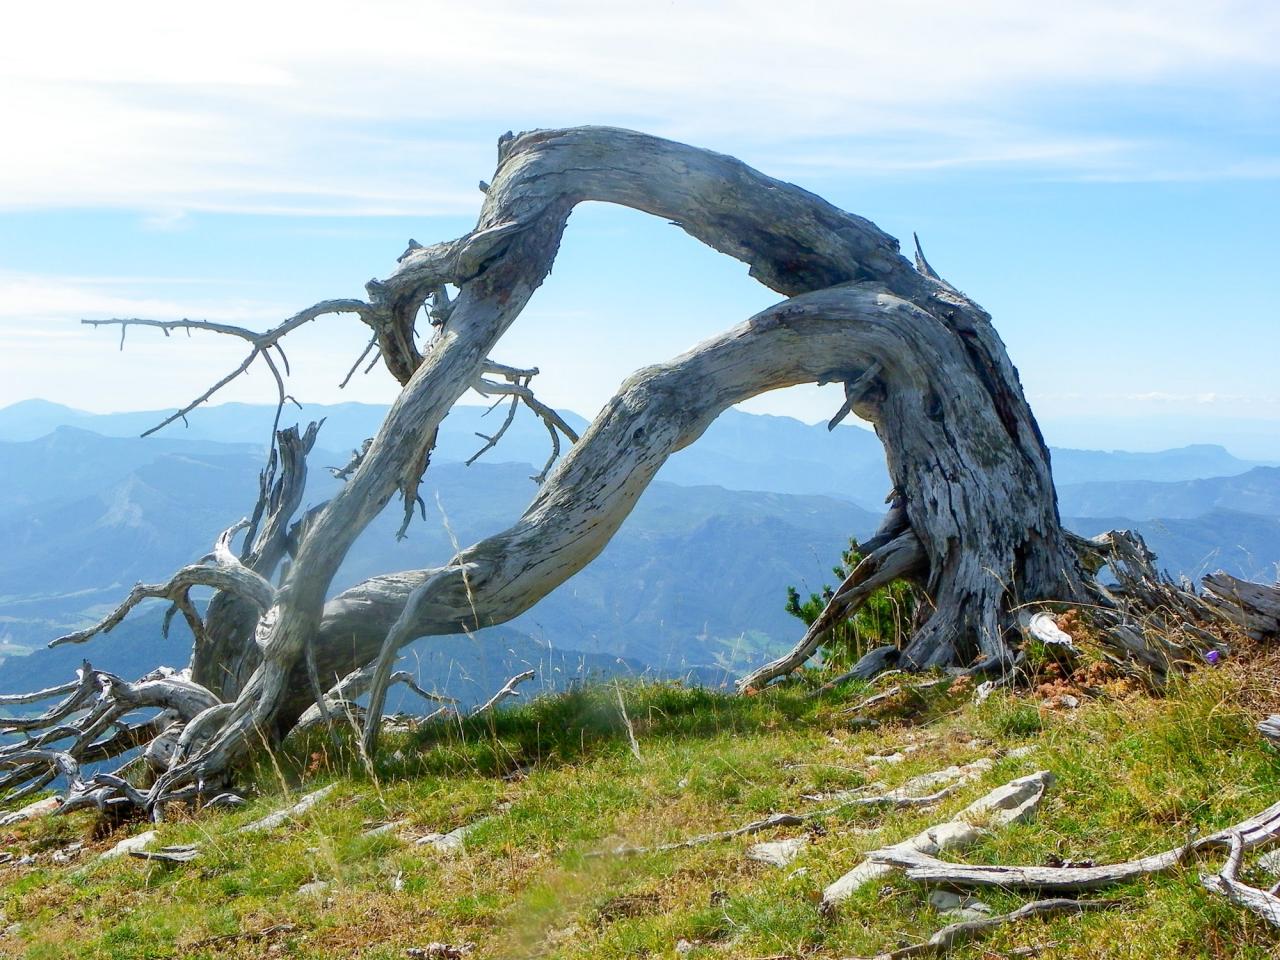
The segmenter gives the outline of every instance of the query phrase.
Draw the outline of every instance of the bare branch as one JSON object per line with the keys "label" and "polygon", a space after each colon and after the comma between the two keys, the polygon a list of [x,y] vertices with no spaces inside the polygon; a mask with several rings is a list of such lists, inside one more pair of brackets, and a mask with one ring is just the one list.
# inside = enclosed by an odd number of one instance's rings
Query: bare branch
{"label": "bare branch", "polygon": [[[305,309],[267,331],[257,332],[230,324],[199,320],[160,321],[134,318],[119,318],[104,320],[83,319],[82,324],[96,326],[118,325],[121,329],[122,339],[126,328],[130,326],[142,326],[160,329],[167,335],[175,329],[204,331],[232,336],[249,342],[252,348],[240,365],[183,408],[142,434],[147,436],[180,419],[208,400],[223,387],[246,371],[259,355],[265,358],[279,382],[280,378],[267,352],[269,348],[278,346],[280,340],[295,329],[324,315],[339,313],[356,313],[363,318],[368,316],[371,308],[365,301],[348,299],[325,300]],[[284,393],[282,384],[279,392]]]}
{"label": "bare branch", "polygon": [[516,688],[519,684],[533,678],[537,672],[531,669],[511,677],[488,701],[471,711],[469,716],[474,718],[492,710],[504,700],[508,698],[522,696]]}
{"label": "bare branch", "polygon": [[809,818],[787,813],[775,813],[763,819],[749,823],[739,828],[698,835],[679,841],[647,847],[638,847],[627,845],[621,845],[609,850],[587,852],[586,857],[620,856],[631,856],[687,849],[727,839],[750,835],[769,830],[784,827],[803,826]]}
{"label": "bare branch", "polygon": [[1232,833],[1230,839],[1230,853],[1220,872],[1215,875],[1202,875],[1202,883],[1208,889],[1225,897],[1232,902],[1253,912],[1274,926],[1280,927],[1280,901],[1275,890],[1265,891],[1240,882],[1238,876],[1244,852],[1244,842],[1240,834]]}
{"label": "bare branch", "polygon": [[940,929],[925,942],[902,947],[878,955],[872,960],[907,960],[911,958],[942,955],[959,945],[986,934],[1001,926],[1030,918],[1051,916],[1067,913],[1081,913],[1094,910],[1107,909],[1118,905],[1119,901],[1084,901],[1066,898],[1055,898],[1030,902],[1006,914],[955,923]]}
{"label": "bare branch", "polygon": [[[229,549],[230,536],[249,524],[247,519],[239,522],[221,535],[214,553],[197,563],[182,568],[163,584],[136,584],[122,603],[102,620],[91,627],[57,638],[49,643],[50,648],[70,643],[82,643],[100,633],[109,632],[122,621],[133,608],[144,599],[155,598],[168,599],[181,607],[186,601],[186,591],[195,586],[207,586],[243,597],[253,603],[260,613],[265,613],[272,605],[276,592],[267,580],[241,563]],[[196,629],[198,638],[203,630]]]}

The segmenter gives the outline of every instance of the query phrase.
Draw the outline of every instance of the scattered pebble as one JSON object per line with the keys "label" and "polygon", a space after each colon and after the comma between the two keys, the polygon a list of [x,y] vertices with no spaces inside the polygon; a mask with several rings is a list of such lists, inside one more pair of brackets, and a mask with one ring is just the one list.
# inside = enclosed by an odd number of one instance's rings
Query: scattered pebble
{"label": "scattered pebble", "polygon": [[406,821],[402,820],[397,820],[376,825],[366,830],[362,833],[362,837],[371,838],[394,832],[401,827],[405,825]]}
{"label": "scattered pebble", "polygon": [[457,854],[465,851],[465,838],[478,824],[478,822],[459,827],[447,834],[431,833],[417,839],[414,843],[419,846],[430,846],[441,852],[451,854]]}
{"label": "scattered pebble", "polygon": [[297,889],[297,895],[320,899],[326,896],[332,885],[328,881],[317,880],[303,885]]}
{"label": "scattered pebble", "polygon": [[475,943],[469,942],[457,945],[438,942],[432,942],[421,948],[407,948],[406,955],[415,960],[459,960],[472,952],[475,948]]}
{"label": "scattered pebble", "polygon": [[60,865],[64,865],[69,863],[78,858],[83,850],[83,843],[76,842],[52,852],[51,858],[54,863]]}

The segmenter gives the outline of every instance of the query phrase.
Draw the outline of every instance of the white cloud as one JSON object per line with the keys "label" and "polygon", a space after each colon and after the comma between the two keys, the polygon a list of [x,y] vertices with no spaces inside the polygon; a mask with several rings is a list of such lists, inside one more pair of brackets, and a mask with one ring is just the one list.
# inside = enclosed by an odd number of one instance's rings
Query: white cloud
{"label": "white cloud", "polygon": [[[1081,91],[1138,93],[1171,82],[1227,91],[1275,84],[1280,7],[1269,3],[1118,2],[1107,0],[1035,5],[1016,0],[877,2],[694,2],[643,4],[551,0],[536,5],[514,2],[226,2],[211,8],[168,3],[17,5],[6,10],[6,33],[13,39],[0,63],[0,120],[13,139],[0,158],[0,207],[119,206],[152,210],[161,223],[185,210],[370,214],[474,211],[472,184],[492,164],[492,140],[504,128],[612,121],[771,156],[787,143],[837,138],[839,151],[811,152],[805,162],[848,165],[846,143],[893,135],[911,146],[863,155],[861,169],[922,169],[959,164],[1070,168],[1092,176],[1135,176],[1131,159],[1143,144],[1100,134],[1069,134],[1025,119],[1042,99]],[[1257,175],[1274,175],[1275,163],[1266,157],[1234,161]]]}
{"label": "white cloud", "polygon": [[[155,285],[156,278],[132,278],[54,277],[0,271],[0,326],[8,337],[46,335],[48,323],[65,321],[68,329],[82,318],[101,319],[120,317],[138,317],[158,319],[194,318],[216,320],[237,324],[274,323],[288,316],[294,311],[268,303],[219,298],[203,301],[196,299],[159,297],[119,289]],[[161,280],[169,284],[206,282],[187,278]]]}

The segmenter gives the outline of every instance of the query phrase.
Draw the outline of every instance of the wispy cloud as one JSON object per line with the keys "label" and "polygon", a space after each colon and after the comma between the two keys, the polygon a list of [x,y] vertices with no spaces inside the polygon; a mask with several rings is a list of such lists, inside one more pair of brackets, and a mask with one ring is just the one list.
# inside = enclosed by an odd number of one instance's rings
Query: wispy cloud
{"label": "wispy cloud", "polygon": [[277,305],[264,302],[216,298],[206,300],[158,296],[140,291],[158,284],[204,283],[190,278],[163,279],[115,277],[111,278],[46,276],[0,271],[0,324],[7,337],[48,337],[79,329],[74,325],[81,319],[104,319],[116,317],[140,317],[158,319],[200,318],[236,323],[269,323],[287,316],[290,311]]}
{"label": "wispy cloud", "polygon": [[[1082,2],[1032,5],[1018,0],[875,2],[717,2],[615,5],[562,0],[539,3],[288,2],[267,4],[228,0],[216,13],[169,3],[21,5],[5,12],[11,44],[0,64],[0,119],[19,145],[0,154],[0,207],[109,206],[148,210],[157,226],[174,226],[184,210],[370,215],[471,212],[477,200],[469,185],[492,164],[491,139],[503,129],[585,122],[619,122],[805,165],[887,172],[955,167],[1001,167],[1128,179],[1154,168],[1169,176],[1280,175],[1275,157],[1207,157],[1195,166],[1150,163],[1157,147],[1077,120],[1066,130],[1050,116],[1050,104],[1074,93],[1142,95],[1174,83],[1225,92],[1275,87],[1280,9],[1270,2]],[[890,148],[855,149],[885,136],[897,140]]]}

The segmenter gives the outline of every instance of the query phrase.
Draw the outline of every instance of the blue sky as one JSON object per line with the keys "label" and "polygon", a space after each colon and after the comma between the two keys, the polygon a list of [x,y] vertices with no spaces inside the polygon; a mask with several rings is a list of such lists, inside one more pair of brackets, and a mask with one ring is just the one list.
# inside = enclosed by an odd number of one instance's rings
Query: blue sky
{"label": "blue sky", "polygon": [[[722,150],[816,191],[906,240],[917,230],[936,269],[991,310],[1052,442],[1139,450],[1216,439],[1242,455],[1280,459],[1280,327],[1273,278],[1280,248],[1280,6],[1273,3],[919,3],[221,3],[214,14],[167,3],[7,8],[5,33],[22,39],[0,64],[0,119],[10,134],[0,167],[0,405],[35,395],[94,410],[179,406],[241,357],[235,343],[131,333],[122,353],[111,333],[79,327],[80,316],[207,317],[263,327],[321,298],[360,295],[365,279],[388,273],[409,236],[424,242],[461,235],[473,222],[502,130],[586,123],[627,125]],[[704,250],[675,228],[630,212],[587,206],[575,213],[553,276],[503,344],[497,359],[541,367],[539,390],[548,401],[591,415],[633,368],[674,354],[774,301],[738,264]],[[378,369],[340,393],[335,386],[366,340],[359,323],[336,316],[312,326],[294,341],[292,392],[304,401],[390,400],[393,383]],[[840,399],[814,387],[759,397],[748,408],[823,420]],[[224,399],[271,399],[265,371],[232,386]]]}

